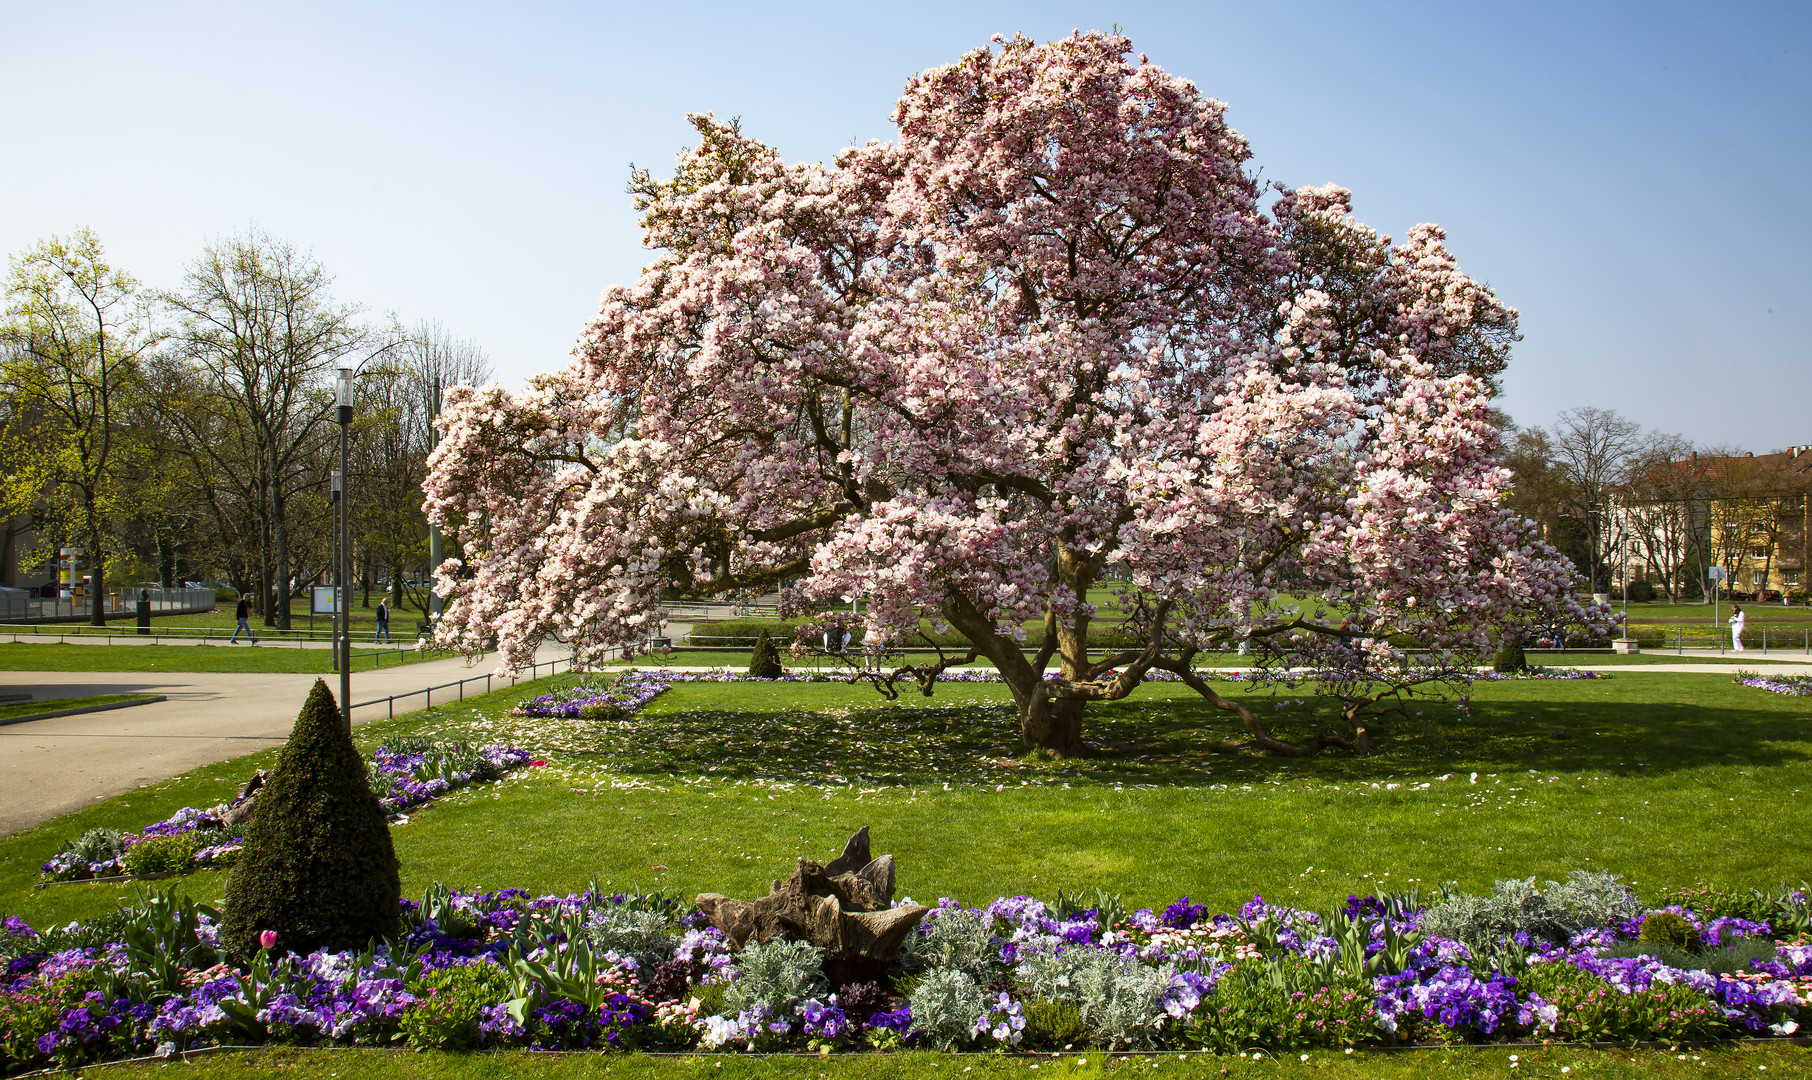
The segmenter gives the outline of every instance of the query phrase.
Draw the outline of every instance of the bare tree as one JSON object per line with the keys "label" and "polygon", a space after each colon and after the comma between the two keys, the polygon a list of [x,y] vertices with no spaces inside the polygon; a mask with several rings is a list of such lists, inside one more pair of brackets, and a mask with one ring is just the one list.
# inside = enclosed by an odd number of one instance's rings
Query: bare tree
{"label": "bare tree", "polygon": [[[211,246],[188,268],[182,289],[163,296],[180,320],[179,354],[200,375],[187,440],[216,472],[236,472],[236,486],[256,496],[260,521],[259,597],[280,596],[283,600],[265,608],[265,623],[288,629],[293,556],[291,503],[303,489],[319,486],[323,478],[318,462],[333,399],[327,383],[330,370],[365,345],[369,333],[357,320],[357,308],[335,302],[328,291],[332,279],[312,256],[255,229]],[[231,432],[231,444],[218,453],[204,431]]]}
{"label": "bare tree", "polygon": [[1632,455],[1627,484],[1617,497],[1620,521],[1645,566],[1659,578],[1659,584],[1672,604],[1684,599],[1702,576],[1706,522],[1708,471],[1701,463],[1693,445],[1681,436],[1657,433],[1650,435]]}
{"label": "bare tree", "polygon": [[435,440],[431,422],[444,388],[463,382],[477,384],[490,378],[490,365],[482,349],[474,342],[454,336],[438,322],[422,322],[412,329],[379,367],[367,368],[361,377],[353,470],[359,485],[358,514],[361,542],[369,567],[387,570],[392,603],[400,609],[410,599],[426,613],[426,586],[408,587],[406,581],[424,579],[429,568],[428,527],[422,508],[421,485],[426,476],[426,460]]}
{"label": "bare tree", "polygon": [[1629,478],[1631,466],[1643,445],[1641,426],[1609,410],[1586,406],[1562,412],[1557,419],[1552,442],[1554,461],[1567,482],[1571,514],[1582,520],[1586,531],[1588,574],[1594,592],[1604,583],[1603,569],[1614,540],[1604,524],[1609,501]]}

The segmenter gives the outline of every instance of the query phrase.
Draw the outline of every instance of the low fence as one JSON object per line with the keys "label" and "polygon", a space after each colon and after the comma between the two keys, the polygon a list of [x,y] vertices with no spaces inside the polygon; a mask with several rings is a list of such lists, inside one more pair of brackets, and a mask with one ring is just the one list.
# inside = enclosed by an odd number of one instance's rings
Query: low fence
{"label": "low fence", "polygon": [[[214,611],[218,602],[215,591],[209,588],[107,589],[99,596],[103,618],[122,619],[135,617],[141,597],[149,603],[154,616],[198,614]],[[96,598],[92,596],[63,598],[37,596],[27,592],[0,591],[0,622],[15,623],[64,622],[82,621],[92,618]]]}
{"label": "low fence", "polygon": [[[1630,636],[1646,650],[1667,651],[1683,654],[1687,650],[1716,650],[1728,654],[1735,651],[1730,629],[1707,626],[1633,627]],[[1812,628],[1778,627],[1761,626],[1746,629],[1743,635],[1744,652],[1765,655],[1772,653],[1791,653],[1812,656]]]}
{"label": "low fence", "polygon": [[[505,681],[492,673],[428,687],[422,690],[387,696],[353,704],[349,711],[381,705],[386,706],[388,716],[394,719],[396,702],[410,699],[417,696],[424,696],[424,708],[432,708],[432,694],[437,691],[456,690],[458,700],[464,701],[464,690],[468,684],[484,683],[484,692],[489,693],[495,688],[493,681]],[[557,673],[561,664],[565,664],[569,671],[574,670],[570,658],[557,658],[551,661],[531,663],[531,672],[525,677],[507,679],[508,684],[513,687],[521,681],[529,681]],[[546,667],[545,675],[540,671]]]}
{"label": "low fence", "polygon": [[[157,643],[162,640],[186,642],[230,639],[234,633],[234,627],[180,627],[154,626],[150,635],[141,635],[134,629],[123,629],[38,623],[8,624],[0,623],[0,634],[10,634],[13,640],[55,640],[59,641],[128,639],[141,643]],[[285,631],[256,625],[251,629],[258,642],[305,647],[312,645],[327,647],[335,638],[332,630],[293,629]],[[354,627],[354,645],[374,643],[374,627]],[[392,640],[413,643],[414,639],[405,633],[392,631]]]}

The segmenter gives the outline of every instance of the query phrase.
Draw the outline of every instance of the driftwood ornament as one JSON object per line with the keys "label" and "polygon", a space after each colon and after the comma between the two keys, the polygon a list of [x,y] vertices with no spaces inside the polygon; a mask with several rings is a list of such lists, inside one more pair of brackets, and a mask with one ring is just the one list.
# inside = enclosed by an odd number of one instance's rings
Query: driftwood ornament
{"label": "driftwood ornament", "polygon": [[768,942],[774,939],[808,941],[826,952],[825,967],[833,985],[882,978],[904,940],[930,909],[918,904],[891,906],[895,880],[892,855],[870,858],[869,828],[864,827],[849,839],[842,854],[826,865],[800,858],[790,878],[774,881],[769,895],[753,901],[738,900],[713,893],[699,894],[696,905],[708,919],[739,951],[751,942]]}

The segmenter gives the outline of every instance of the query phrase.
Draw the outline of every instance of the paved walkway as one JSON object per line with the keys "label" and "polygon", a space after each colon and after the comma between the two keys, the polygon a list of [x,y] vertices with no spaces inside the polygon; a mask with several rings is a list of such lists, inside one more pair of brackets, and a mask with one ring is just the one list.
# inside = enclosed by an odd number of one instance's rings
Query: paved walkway
{"label": "paved walkway", "polygon": [[[104,798],[180,775],[188,770],[269,747],[286,741],[301,704],[316,678],[325,678],[337,694],[337,676],[301,674],[187,673],[88,673],[2,671],[0,693],[30,692],[35,700],[137,691],[166,695],[166,701],[124,709],[0,726],[0,835],[10,835]],[[460,657],[352,675],[353,701],[362,702],[485,674],[495,665],[491,657],[468,669]],[[354,711],[355,725],[388,716],[387,706],[381,704]],[[397,715],[424,707],[423,695],[395,702]],[[538,658],[545,663],[564,658],[565,650],[544,649]],[[450,688],[434,694],[436,702],[457,696]],[[467,695],[484,692],[483,682],[467,686]]]}

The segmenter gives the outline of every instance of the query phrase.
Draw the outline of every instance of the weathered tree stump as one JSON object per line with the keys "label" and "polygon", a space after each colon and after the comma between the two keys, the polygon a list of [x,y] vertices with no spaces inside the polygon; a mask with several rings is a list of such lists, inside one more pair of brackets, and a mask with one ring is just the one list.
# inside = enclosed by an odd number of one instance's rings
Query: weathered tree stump
{"label": "weathered tree stump", "polygon": [[227,811],[222,817],[222,825],[228,829],[236,829],[250,820],[256,808],[256,795],[265,783],[266,777],[265,771],[261,769],[256,771],[252,777],[229,803]]}
{"label": "weathered tree stump", "polygon": [[918,904],[891,907],[895,881],[892,855],[871,859],[868,827],[864,827],[849,839],[842,854],[826,865],[800,858],[790,878],[774,881],[769,895],[753,901],[738,900],[713,893],[700,894],[695,902],[711,923],[739,950],[752,942],[780,940],[808,941],[826,952],[825,969],[833,988],[850,982],[881,981],[906,937],[930,909]]}

